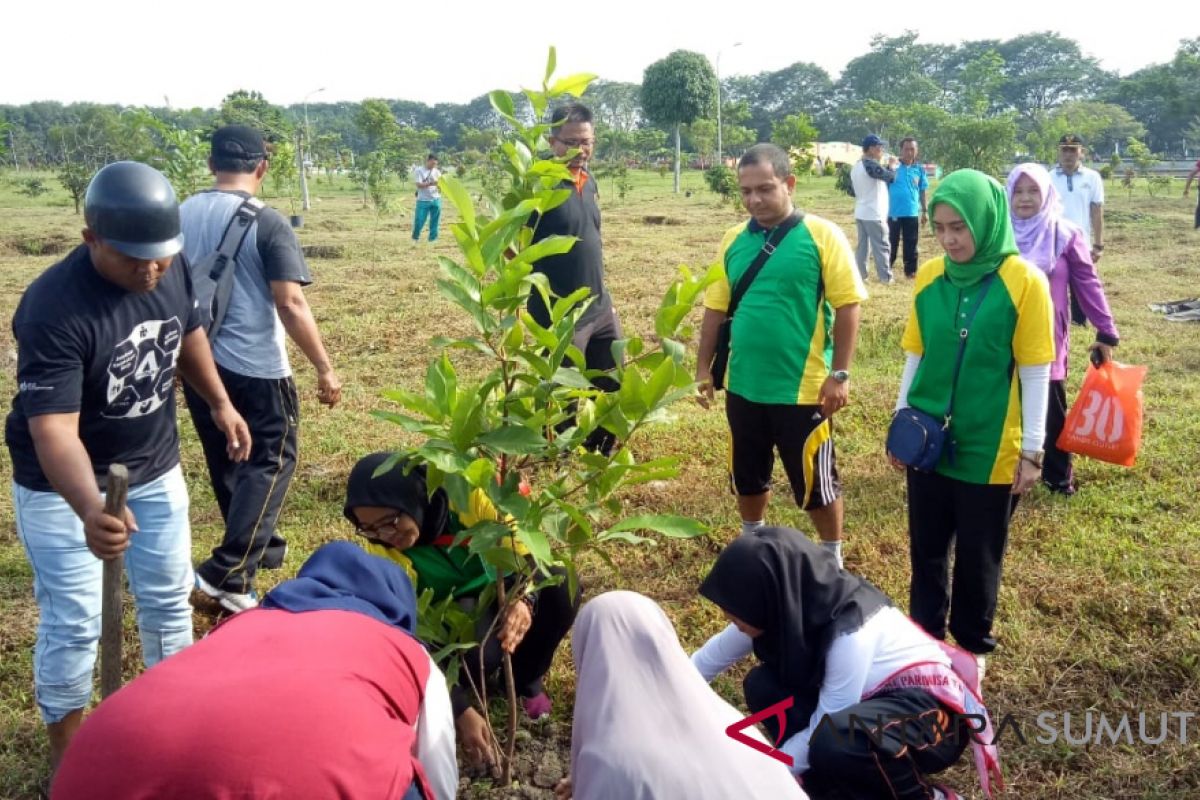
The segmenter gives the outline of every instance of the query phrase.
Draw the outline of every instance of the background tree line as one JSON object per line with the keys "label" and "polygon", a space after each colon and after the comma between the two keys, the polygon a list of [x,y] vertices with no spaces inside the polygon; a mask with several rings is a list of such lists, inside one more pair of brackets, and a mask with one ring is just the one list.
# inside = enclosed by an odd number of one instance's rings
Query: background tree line
{"label": "background tree line", "polygon": [[[1125,154],[1131,138],[1163,157],[1193,156],[1200,147],[1200,38],[1182,40],[1173,59],[1123,76],[1104,70],[1072,40],[1053,32],[1030,33],[1007,40],[980,40],[954,44],[925,44],[913,30],[873,39],[869,51],[850,61],[837,79],[817,65],[799,61],[781,70],[726,77],[721,82],[721,131],[717,133],[715,79],[706,56],[679,51],[648,67],[643,84],[596,81],[584,97],[597,112],[597,161],[611,165],[665,165],[674,157],[677,133],[680,157],[704,168],[714,162],[718,138],[725,157],[736,156],[757,141],[773,139],[795,147],[812,140],[857,142],[870,131],[895,141],[905,135],[917,135],[927,156],[948,168],[971,166],[997,172],[1015,158],[1051,159],[1058,137],[1067,130],[1083,135],[1096,155]],[[0,107],[0,163],[15,168],[53,168],[70,190],[105,162],[123,158],[146,160],[168,170],[183,190],[204,177],[203,142],[217,125],[244,121],[264,129],[276,143],[275,165],[283,193],[299,146],[313,170],[348,170],[363,187],[364,203],[387,204],[381,187],[419,161],[427,148],[453,154],[452,165],[486,178],[498,169],[485,155],[508,125],[484,94],[463,105],[374,98],[362,102],[318,103],[303,105],[276,106],[255,91],[238,91],[226,97],[218,109],[126,108],[114,105],[46,102]],[[515,118],[531,122],[527,97],[512,93]]]}

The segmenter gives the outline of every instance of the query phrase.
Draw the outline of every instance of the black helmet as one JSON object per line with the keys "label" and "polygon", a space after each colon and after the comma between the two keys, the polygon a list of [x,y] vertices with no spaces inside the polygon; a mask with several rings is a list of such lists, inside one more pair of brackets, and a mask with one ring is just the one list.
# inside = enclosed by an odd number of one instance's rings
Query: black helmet
{"label": "black helmet", "polygon": [[121,161],[106,165],[95,174],[88,187],[84,201],[86,225],[99,237],[118,251],[137,259],[159,259],[177,254],[183,248],[179,206],[173,187],[164,175],[148,165],[131,161]]}

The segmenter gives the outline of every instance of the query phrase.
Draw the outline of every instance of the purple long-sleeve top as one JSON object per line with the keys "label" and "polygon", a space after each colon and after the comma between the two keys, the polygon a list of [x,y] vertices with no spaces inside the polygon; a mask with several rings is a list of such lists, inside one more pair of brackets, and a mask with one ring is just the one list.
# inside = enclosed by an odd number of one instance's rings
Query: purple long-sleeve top
{"label": "purple long-sleeve top", "polygon": [[1052,365],[1050,380],[1055,381],[1065,380],[1067,370],[1067,360],[1069,352],[1070,306],[1068,296],[1068,286],[1077,299],[1088,320],[1097,330],[1096,341],[1115,346],[1119,343],[1119,335],[1100,279],[1091,258],[1089,247],[1081,230],[1076,230],[1056,262],[1056,268],[1047,276],[1054,305],[1056,357]]}

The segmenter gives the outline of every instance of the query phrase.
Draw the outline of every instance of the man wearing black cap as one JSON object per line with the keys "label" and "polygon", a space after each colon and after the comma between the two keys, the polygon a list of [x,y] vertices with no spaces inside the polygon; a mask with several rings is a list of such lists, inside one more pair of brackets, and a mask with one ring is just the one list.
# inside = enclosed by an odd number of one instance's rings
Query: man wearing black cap
{"label": "man wearing black cap", "polygon": [[[1060,138],[1058,149],[1058,164],[1051,172],[1052,181],[1062,201],[1064,216],[1083,229],[1086,241],[1090,243],[1092,260],[1097,266],[1104,252],[1103,233],[1103,205],[1105,200],[1103,179],[1098,172],[1082,165],[1082,160],[1086,149],[1081,137],[1075,134],[1066,134]],[[1078,325],[1086,325],[1087,318],[1072,293],[1071,299],[1072,321]]]}
{"label": "man wearing black cap", "polygon": [[[13,462],[13,499],[16,528],[32,568],[40,616],[34,656],[35,698],[48,729],[52,770],[78,726],[92,693],[92,676],[100,630],[102,561],[124,553],[129,581],[136,600],[145,665],[150,666],[191,644],[191,540],[186,486],[180,469],[173,379],[180,374],[212,409],[212,416],[230,460],[244,460],[251,451],[250,432],[221,384],[202,328],[187,268],[177,256],[183,244],[176,195],[164,175],[137,162],[116,162],[98,171],[85,195],[84,243],[33,281],[22,298],[12,321],[18,348],[18,389],[6,426],[6,440]],[[123,517],[106,515],[101,487],[111,464],[125,464],[131,480]]]}
{"label": "man wearing black cap", "polygon": [[331,407],[339,402],[341,387],[302,289],[312,279],[295,234],[281,214],[255,199],[270,164],[266,144],[258,130],[233,124],[214,132],[209,166],[215,177],[215,187],[188,198],[181,207],[186,256],[194,271],[220,245],[227,227],[246,205],[255,215],[231,262],[233,282],[220,326],[213,331],[213,355],[221,378],[236,408],[245,416],[255,437],[249,460],[233,464],[224,451],[209,408],[199,397],[187,393],[188,405],[206,457],[210,478],[226,527],[223,540],[197,569],[196,587],[234,613],[257,605],[253,579],[257,569],[281,566],[287,543],[276,533],[276,522],[297,462],[298,399],[286,348],[286,337],[292,339],[318,372],[318,401]]}
{"label": "man wearing black cap", "polygon": [[[865,282],[868,277],[867,261],[869,250],[873,251],[878,280],[887,285],[892,279],[889,236],[886,222],[889,211],[889,185],[897,178],[894,169],[882,166],[880,162],[883,154],[884,142],[878,135],[872,134],[864,138],[862,143],[863,157],[852,167],[850,175],[855,197],[855,216],[858,239],[856,250],[856,262],[861,277]],[[896,160],[892,158],[891,168],[895,166]]]}

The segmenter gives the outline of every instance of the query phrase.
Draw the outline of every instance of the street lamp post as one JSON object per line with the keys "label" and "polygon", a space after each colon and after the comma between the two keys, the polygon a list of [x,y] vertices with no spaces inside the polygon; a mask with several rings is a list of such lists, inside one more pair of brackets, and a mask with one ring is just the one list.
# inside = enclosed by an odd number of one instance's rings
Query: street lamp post
{"label": "street lamp post", "polygon": [[[716,79],[717,105],[717,144],[716,161],[717,165],[723,165],[723,150],[721,108],[720,60],[722,51],[718,50],[715,63]],[[731,49],[741,46],[742,42],[737,42],[728,47]]]}
{"label": "street lamp post", "polygon": [[307,181],[306,168],[306,152],[310,147],[310,134],[307,103],[310,96],[324,91],[324,86],[306,94],[303,99],[304,115],[304,133],[302,147],[299,148],[301,193],[302,197],[302,210],[306,211],[310,209],[310,200]]}

